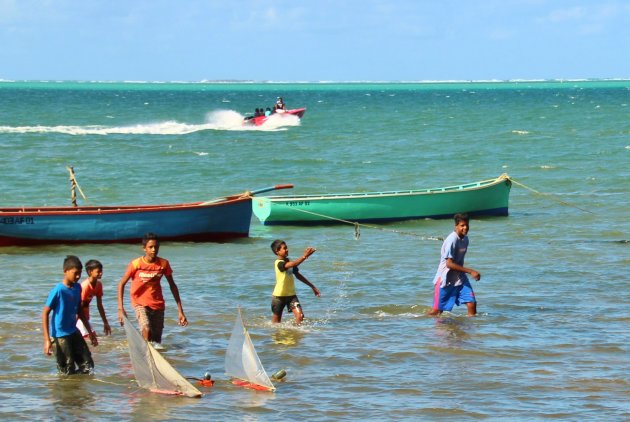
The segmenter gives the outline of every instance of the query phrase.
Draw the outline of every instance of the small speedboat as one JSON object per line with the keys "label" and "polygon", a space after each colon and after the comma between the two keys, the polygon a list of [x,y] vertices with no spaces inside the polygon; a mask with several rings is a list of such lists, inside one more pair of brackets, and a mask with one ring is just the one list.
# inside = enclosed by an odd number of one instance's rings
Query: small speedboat
{"label": "small speedboat", "polygon": [[277,117],[283,117],[291,115],[300,118],[305,114],[306,108],[296,108],[298,109],[293,109],[282,112],[277,112],[267,116],[264,115],[247,118],[244,120],[244,124],[247,125],[260,126],[267,122],[272,116]]}

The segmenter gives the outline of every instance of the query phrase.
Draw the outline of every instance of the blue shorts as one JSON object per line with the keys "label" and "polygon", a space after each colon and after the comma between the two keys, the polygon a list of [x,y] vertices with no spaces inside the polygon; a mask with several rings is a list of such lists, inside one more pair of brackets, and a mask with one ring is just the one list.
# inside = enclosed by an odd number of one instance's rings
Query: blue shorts
{"label": "blue shorts", "polygon": [[459,305],[463,303],[475,303],[476,301],[473,289],[469,282],[465,281],[462,285],[456,286],[446,286],[442,288],[440,286],[440,281],[439,279],[435,286],[433,308],[442,311],[451,311],[454,305]]}

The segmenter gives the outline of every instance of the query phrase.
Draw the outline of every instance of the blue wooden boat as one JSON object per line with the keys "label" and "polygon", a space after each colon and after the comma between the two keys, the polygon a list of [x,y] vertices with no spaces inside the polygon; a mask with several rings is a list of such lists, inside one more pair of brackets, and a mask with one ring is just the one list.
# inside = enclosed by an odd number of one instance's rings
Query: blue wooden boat
{"label": "blue wooden boat", "polygon": [[290,185],[280,185],[243,194],[219,198],[210,201],[167,205],[115,206],[45,207],[0,208],[0,246],[21,246],[62,243],[128,243],[140,241],[145,233],[154,232],[163,240],[192,241],[220,241],[248,236],[252,214],[252,195],[266,191],[291,187]]}

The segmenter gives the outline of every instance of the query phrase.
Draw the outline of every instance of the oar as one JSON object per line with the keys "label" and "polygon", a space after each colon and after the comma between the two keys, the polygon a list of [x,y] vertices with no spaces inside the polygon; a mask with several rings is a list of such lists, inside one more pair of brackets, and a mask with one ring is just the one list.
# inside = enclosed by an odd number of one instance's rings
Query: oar
{"label": "oar", "polygon": [[224,197],[218,198],[201,203],[200,205],[206,205],[220,201],[228,199],[233,199],[243,197],[249,197],[253,196],[257,194],[271,191],[275,190],[292,188],[295,186],[291,184],[280,184],[282,185],[277,185],[259,189],[252,191],[247,191],[241,194]]}
{"label": "oar", "polygon": [[289,189],[294,187],[294,185],[292,184],[281,184],[279,185],[272,186],[264,188],[263,188],[249,192],[251,196],[258,194],[275,190],[285,189]]}

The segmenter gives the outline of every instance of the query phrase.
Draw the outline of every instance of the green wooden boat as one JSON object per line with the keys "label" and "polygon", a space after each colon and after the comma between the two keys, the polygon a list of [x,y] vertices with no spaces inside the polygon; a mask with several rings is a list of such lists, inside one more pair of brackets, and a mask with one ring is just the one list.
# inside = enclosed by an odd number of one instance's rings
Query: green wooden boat
{"label": "green wooden boat", "polygon": [[253,212],[264,225],[311,225],[355,222],[364,223],[377,223],[428,218],[434,219],[451,218],[454,214],[465,212],[472,216],[507,216],[509,195],[512,183],[508,175],[504,174],[494,179],[486,180],[467,184],[430,189],[363,193],[255,197],[252,202]]}

